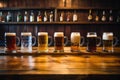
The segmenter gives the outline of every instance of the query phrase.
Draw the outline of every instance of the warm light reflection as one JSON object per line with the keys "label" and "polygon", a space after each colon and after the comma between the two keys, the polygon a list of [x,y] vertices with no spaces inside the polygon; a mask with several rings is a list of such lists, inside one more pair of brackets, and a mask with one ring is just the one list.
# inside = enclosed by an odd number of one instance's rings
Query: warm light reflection
{"label": "warm light reflection", "polygon": [[0,3],[0,7],[3,7],[3,3],[1,1]]}

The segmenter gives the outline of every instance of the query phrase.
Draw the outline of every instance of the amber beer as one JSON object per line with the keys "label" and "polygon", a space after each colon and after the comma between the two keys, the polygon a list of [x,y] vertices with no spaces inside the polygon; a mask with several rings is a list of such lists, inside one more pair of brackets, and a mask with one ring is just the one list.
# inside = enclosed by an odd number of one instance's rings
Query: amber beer
{"label": "amber beer", "polygon": [[81,41],[80,33],[78,32],[72,32],[71,35],[71,51],[74,52],[80,52],[80,48],[79,50],[80,44],[80,39]]}
{"label": "amber beer", "polygon": [[16,52],[16,33],[5,33],[5,41],[6,51],[15,52]]}
{"label": "amber beer", "polygon": [[38,52],[48,52],[48,33],[46,32],[39,32],[38,35]]}
{"label": "amber beer", "polygon": [[103,51],[108,52],[113,52],[113,33],[105,32],[103,34],[103,38],[102,36],[103,40]]}
{"label": "amber beer", "polygon": [[64,36],[63,32],[55,32],[54,35],[54,42],[55,52],[64,52]]}

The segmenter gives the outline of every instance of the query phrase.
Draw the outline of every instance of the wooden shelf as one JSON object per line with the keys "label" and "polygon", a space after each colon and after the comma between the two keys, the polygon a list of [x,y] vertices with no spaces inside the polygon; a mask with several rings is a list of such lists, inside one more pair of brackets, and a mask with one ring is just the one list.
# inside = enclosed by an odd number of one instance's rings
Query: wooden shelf
{"label": "wooden shelf", "polygon": [[39,24],[37,25],[42,24],[54,24],[52,25],[56,24],[61,24],[62,25],[66,24],[67,25],[68,24],[73,25],[77,24],[75,25],[80,24],[87,24],[85,25],[90,24],[120,24],[120,23],[116,22],[88,22],[83,21],[79,22],[0,22],[0,24],[13,25],[26,25],[24,24],[30,25],[28,24],[33,25],[31,24],[35,25]]}

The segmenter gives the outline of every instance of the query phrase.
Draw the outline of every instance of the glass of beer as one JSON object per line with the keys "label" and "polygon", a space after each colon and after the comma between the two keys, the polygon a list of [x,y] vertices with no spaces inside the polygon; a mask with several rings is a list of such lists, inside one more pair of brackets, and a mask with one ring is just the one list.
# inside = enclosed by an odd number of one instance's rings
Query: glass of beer
{"label": "glass of beer", "polygon": [[[68,38],[64,36],[64,33],[62,32],[55,32],[54,35],[54,48],[55,48],[54,52],[64,52],[64,45],[65,45],[69,42],[68,41]],[[64,43],[64,38],[66,38],[66,40],[65,44]]]}
{"label": "glass of beer", "polygon": [[[36,37],[32,36],[32,33],[30,32],[22,32],[21,35],[21,52],[27,52],[31,53],[32,51],[32,45],[33,47],[36,43]],[[32,37],[34,39],[34,43],[32,43]]]}
{"label": "glass of beer", "polygon": [[16,53],[17,49],[16,44],[16,38],[18,41],[17,45],[19,45],[20,41],[19,37],[16,36],[16,33],[14,33],[6,32],[5,35],[5,47],[6,45],[5,51],[8,52]]}
{"label": "glass of beer", "polygon": [[[52,37],[47,35],[49,34],[46,32],[38,32],[38,52],[48,52],[48,45],[49,47],[52,43]],[[51,40],[49,44],[48,43],[48,38],[50,38],[50,40]]]}
{"label": "glass of beer", "polygon": [[[71,35],[71,52],[80,52],[80,44],[82,46],[84,43],[84,37],[81,36],[79,32],[72,32]],[[81,44],[81,39],[83,39],[82,42]]]}
{"label": "glass of beer", "polygon": [[[95,32],[88,32],[87,35],[87,51],[90,52],[96,52],[96,47],[100,45],[101,43],[101,38],[99,37],[97,37],[97,33]],[[98,44],[97,43],[97,39],[99,39],[100,40]]]}
{"label": "glass of beer", "polygon": [[[106,52],[114,52],[113,46],[114,47],[118,42],[118,41],[117,37],[113,37],[113,33],[111,32],[104,32],[102,37],[103,41],[103,51]],[[113,40],[115,40],[115,43],[113,43]]]}

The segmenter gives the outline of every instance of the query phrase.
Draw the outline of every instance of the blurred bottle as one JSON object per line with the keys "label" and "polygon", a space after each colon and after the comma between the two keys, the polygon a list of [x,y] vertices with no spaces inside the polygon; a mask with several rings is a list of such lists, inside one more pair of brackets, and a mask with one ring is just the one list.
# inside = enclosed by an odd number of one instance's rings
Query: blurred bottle
{"label": "blurred bottle", "polygon": [[37,17],[37,22],[41,22],[42,20],[42,16],[40,11],[39,10]]}
{"label": "blurred bottle", "polygon": [[28,22],[29,18],[28,16],[29,16],[27,12],[28,11],[25,11],[24,18],[24,22]]}
{"label": "blurred bottle", "polygon": [[67,17],[66,21],[69,22],[70,20],[70,12],[67,13]]}
{"label": "blurred bottle", "polygon": [[101,21],[105,22],[106,20],[106,14],[104,10],[103,9]]}
{"label": "blurred bottle", "polygon": [[111,9],[109,12],[110,16],[109,14],[109,21],[112,22],[113,20],[113,13]]}
{"label": "blurred bottle", "polygon": [[20,12],[18,12],[17,15],[17,22],[22,22],[22,16]]}
{"label": "blurred bottle", "polygon": [[64,21],[64,12],[61,12],[60,17],[60,22]]}
{"label": "blurred bottle", "polygon": [[12,20],[12,16],[10,12],[8,11],[6,18],[7,23],[8,22],[11,22]]}
{"label": "blurred bottle", "polygon": [[78,18],[76,11],[74,11],[73,16],[73,22],[75,22],[79,19]]}
{"label": "blurred bottle", "polygon": [[47,17],[48,19],[47,15],[46,10],[44,13],[44,22],[47,22]]}
{"label": "blurred bottle", "polygon": [[95,18],[96,23],[98,20],[99,22],[99,14],[97,10]]}
{"label": "blurred bottle", "polygon": [[53,22],[53,11],[51,11],[49,17],[49,21],[52,22]]}
{"label": "blurred bottle", "polygon": [[92,10],[90,8],[88,16],[88,21],[92,21],[93,17],[92,14]]}
{"label": "blurred bottle", "polygon": [[115,21],[120,22],[120,10],[119,12],[118,10],[117,19],[117,20]]}
{"label": "blurred bottle", "polygon": [[31,11],[30,18],[30,22],[34,22],[34,15],[33,11]]}
{"label": "blurred bottle", "polygon": [[4,17],[2,12],[0,12],[0,22],[4,22]]}

